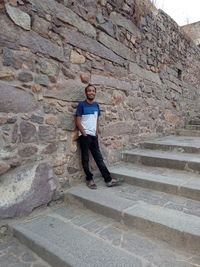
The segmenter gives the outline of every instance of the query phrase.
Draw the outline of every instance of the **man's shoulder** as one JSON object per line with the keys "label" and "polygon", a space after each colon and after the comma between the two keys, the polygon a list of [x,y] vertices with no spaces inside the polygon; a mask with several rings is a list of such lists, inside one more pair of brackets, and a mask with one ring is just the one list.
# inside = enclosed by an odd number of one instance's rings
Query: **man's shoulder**
{"label": "man's shoulder", "polygon": [[85,105],[86,103],[85,102],[87,101],[81,101],[78,103],[78,107]]}
{"label": "man's shoulder", "polygon": [[83,104],[86,103],[86,100],[82,100],[84,101],[80,101],[79,104]]}
{"label": "man's shoulder", "polygon": [[99,107],[99,106],[98,102],[94,102],[93,104]]}

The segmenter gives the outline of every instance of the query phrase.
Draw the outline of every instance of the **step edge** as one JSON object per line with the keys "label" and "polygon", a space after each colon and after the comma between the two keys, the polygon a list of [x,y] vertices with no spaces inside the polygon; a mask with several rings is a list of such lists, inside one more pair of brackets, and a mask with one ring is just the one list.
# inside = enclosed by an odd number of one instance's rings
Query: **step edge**
{"label": "step edge", "polygon": [[[32,232],[26,229],[25,233],[21,228],[14,225],[13,225],[9,226],[12,230],[14,237],[16,238],[30,249],[35,253],[41,258],[53,267],[58,267],[56,266],[63,267],[72,267],[73,262],[66,262],[63,258],[62,260],[62,255],[56,255],[58,254],[54,252],[56,251],[57,252],[56,246],[52,251],[52,247],[50,250],[49,248],[53,245],[45,239],[40,236],[39,237],[39,243],[38,240],[38,234],[37,237],[37,241],[36,239],[36,235]],[[34,237],[34,238],[31,237],[35,236]],[[30,235],[28,234],[31,233]]]}
{"label": "step edge", "polygon": [[[76,261],[73,260],[74,256],[72,257],[69,252],[63,257],[62,252],[60,252],[57,246],[56,246],[46,238],[40,236],[40,235],[36,234],[28,229],[24,229],[23,226],[23,222],[22,224],[10,226],[15,237],[26,245],[40,257],[42,258],[48,263],[52,266],[55,267],[82,266],[82,259],[80,258],[76,259]],[[107,246],[111,249],[123,254],[123,256],[129,256],[136,259],[136,260],[140,260],[140,259],[139,255],[135,255],[127,250],[122,248],[123,247],[118,247],[99,237],[84,231],[84,229],[80,229],[79,227],[68,222],[75,230],[75,231],[80,232],[84,234],[89,236],[90,239],[99,240],[97,241],[101,243],[106,246]],[[87,262],[85,260],[84,262],[84,266],[89,266]],[[149,262],[145,259],[143,259],[143,262]],[[101,255],[99,253],[98,256],[100,260]],[[48,255],[44,255],[44,251],[46,254]],[[77,265],[77,261],[78,261],[79,265]],[[60,220],[57,216],[55,217]],[[53,258],[53,263],[52,261]]]}
{"label": "step edge", "polygon": [[[199,221],[199,226],[200,224],[200,218],[199,218],[196,216],[187,214],[183,214],[182,212],[176,210],[172,210],[165,207],[162,207],[165,211],[166,212],[177,214],[177,216],[178,218],[181,214],[181,217],[189,218],[193,221],[195,219]],[[135,203],[135,204],[129,207],[122,209],[123,210],[119,209],[118,210],[121,214],[121,216],[128,211],[135,208],[138,204],[138,203]],[[79,194],[78,196],[78,192],[73,192],[73,196],[80,198],[83,200],[85,200],[92,202],[92,200],[89,200],[80,196]],[[154,205],[141,201],[140,203],[144,203],[144,205],[152,207],[155,209],[155,205]],[[103,205],[100,202],[99,204],[96,200],[95,204],[100,205],[105,206],[105,204]],[[116,196],[115,197],[119,199],[123,199],[122,197]],[[71,194],[68,190],[68,193],[66,194]],[[110,208],[110,206],[107,207]],[[117,210],[117,208],[114,209]],[[199,235],[200,237],[200,232]],[[160,206],[159,208],[161,208]],[[182,232],[182,229],[181,230]]]}
{"label": "step edge", "polygon": [[[200,157],[197,161],[197,159],[191,159],[188,157],[194,158],[195,153],[186,153],[178,152],[174,153],[173,151],[168,152],[168,151],[155,150],[145,149],[141,149],[141,150],[137,149],[137,151],[124,151],[122,152],[122,156],[125,155],[136,156],[141,157],[145,157],[150,158],[148,157],[160,159],[165,159],[177,161],[181,161],[195,163],[200,163]],[[150,151],[152,151],[151,155],[148,155],[149,150]],[[174,159],[173,157],[178,157],[177,156],[177,155],[181,157],[179,158]],[[160,155],[161,152],[164,155]],[[144,153],[141,151],[143,151],[145,150],[145,152]],[[146,151],[147,153],[146,155],[145,153]],[[186,157],[188,158],[184,158],[184,156]],[[171,155],[172,157],[170,157]]]}
{"label": "step edge", "polygon": [[[179,148],[184,148],[199,149],[200,151],[200,147],[192,146],[192,145],[176,144],[171,144],[167,143],[169,144],[165,143],[167,144],[163,143],[160,143],[155,141],[155,142],[154,142],[149,141],[141,143],[141,146],[146,145],[154,145],[159,146],[157,145],[162,146],[170,147]],[[146,149],[148,148],[143,148]],[[191,152],[190,154],[192,154]]]}
{"label": "step edge", "polygon": [[[152,177],[146,177],[148,176],[140,177],[146,173],[139,175],[141,174],[137,174],[137,170],[134,175],[128,174],[124,174],[121,172],[116,170],[112,170],[112,168],[110,171],[111,175],[115,175],[122,176],[126,179],[126,178],[131,179],[136,179],[144,181],[151,182],[160,183],[167,186],[168,185],[176,186],[182,188],[194,189],[193,187],[189,187],[189,184],[187,187],[187,183],[190,181],[184,181],[183,179],[183,183],[170,183],[170,180],[169,182],[158,180],[155,178],[153,177],[157,177],[160,175],[158,174],[153,174]],[[198,180],[198,178],[194,177],[193,177],[189,179],[192,180]],[[199,191],[200,189],[200,181],[199,183]],[[173,176],[172,179],[173,181]]]}
{"label": "step edge", "polygon": [[[170,243],[181,248],[183,248],[182,238],[185,238],[189,244],[191,238],[195,238],[195,243],[190,249],[190,245],[185,246],[185,250],[187,246],[187,250],[193,252],[197,250],[200,251],[199,242],[200,244],[200,235],[199,230],[198,230],[195,235],[195,232],[189,233],[191,232],[186,229],[181,229],[178,227],[173,229],[173,230],[176,234],[175,240],[173,235],[171,236],[171,240],[168,240]],[[136,227],[139,231],[145,231],[145,229],[141,229],[141,228],[132,224],[132,221],[135,220],[142,222],[142,224],[146,225],[148,221],[148,218],[142,218],[141,216],[127,215],[138,203],[135,203],[135,204],[122,210],[118,210],[118,221],[123,224],[130,228]],[[104,204],[102,209],[99,212],[98,206],[103,204],[95,202],[95,205],[85,205],[85,200],[81,199],[80,195],[78,198],[80,198],[82,204],[87,208],[97,213],[99,213],[107,217],[111,217],[112,219],[116,219],[112,217],[110,213],[106,214],[105,210],[109,210],[109,211],[113,208],[109,207],[108,207]],[[190,225],[195,226],[196,224],[192,223],[196,220],[198,220],[198,225],[200,225],[200,218],[194,215],[181,213],[180,211],[174,210],[175,215],[176,213],[176,218],[180,218],[180,214],[182,219],[183,218],[189,218],[190,222]],[[152,220],[152,224],[155,228],[157,225],[161,225],[159,226],[164,232],[166,228],[167,229],[172,229],[166,223],[163,216],[161,224],[160,221],[156,220]],[[151,236],[158,238],[158,239],[162,240],[164,239],[162,237],[163,233],[158,234],[158,235],[154,233],[150,233],[150,237]],[[165,214],[169,214],[170,216],[171,211],[168,207],[163,207],[164,211]],[[151,208],[152,205],[141,201],[143,203],[147,205]],[[76,199],[76,195],[72,195],[74,196],[72,197]],[[92,202],[92,200],[86,200],[87,203],[87,201]],[[121,197],[117,196],[118,198],[122,199]],[[198,246],[195,244],[198,243]],[[129,222],[130,220],[131,224]],[[149,234],[148,232],[147,235]]]}

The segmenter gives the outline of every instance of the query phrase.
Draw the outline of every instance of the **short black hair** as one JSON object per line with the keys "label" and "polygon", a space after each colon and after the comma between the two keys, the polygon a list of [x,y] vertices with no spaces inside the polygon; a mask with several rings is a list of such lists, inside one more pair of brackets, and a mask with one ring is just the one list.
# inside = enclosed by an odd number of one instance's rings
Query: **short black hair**
{"label": "short black hair", "polygon": [[94,85],[90,84],[88,84],[85,88],[85,93],[87,93],[87,89],[90,87],[93,87],[95,90],[96,93],[96,87]]}

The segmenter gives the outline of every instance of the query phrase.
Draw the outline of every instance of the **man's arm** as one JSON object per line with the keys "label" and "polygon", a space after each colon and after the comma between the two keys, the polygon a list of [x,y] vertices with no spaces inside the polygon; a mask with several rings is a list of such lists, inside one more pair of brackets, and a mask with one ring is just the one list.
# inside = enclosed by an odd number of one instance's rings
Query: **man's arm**
{"label": "man's arm", "polygon": [[81,117],[80,116],[76,116],[76,125],[80,132],[81,132],[83,136],[87,136],[86,132],[85,132],[83,127],[81,123]]}
{"label": "man's arm", "polygon": [[99,120],[99,116],[97,119],[97,124],[96,135],[97,135],[101,134]]}

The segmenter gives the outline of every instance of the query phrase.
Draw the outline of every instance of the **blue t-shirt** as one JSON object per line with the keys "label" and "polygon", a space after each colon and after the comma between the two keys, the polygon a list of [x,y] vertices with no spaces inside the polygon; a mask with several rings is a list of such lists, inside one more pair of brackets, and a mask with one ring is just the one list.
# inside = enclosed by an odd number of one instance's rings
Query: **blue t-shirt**
{"label": "blue t-shirt", "polygon": [[95,102],[91,104],[89,104],[86,100],[80,102],[77,107],[76,116],[82,117],[81,118],[81,124],[83,127],[86,134],[94,136],[96,135],[97,121],[98,116],[100,116],[100,112],[99,105]]}

